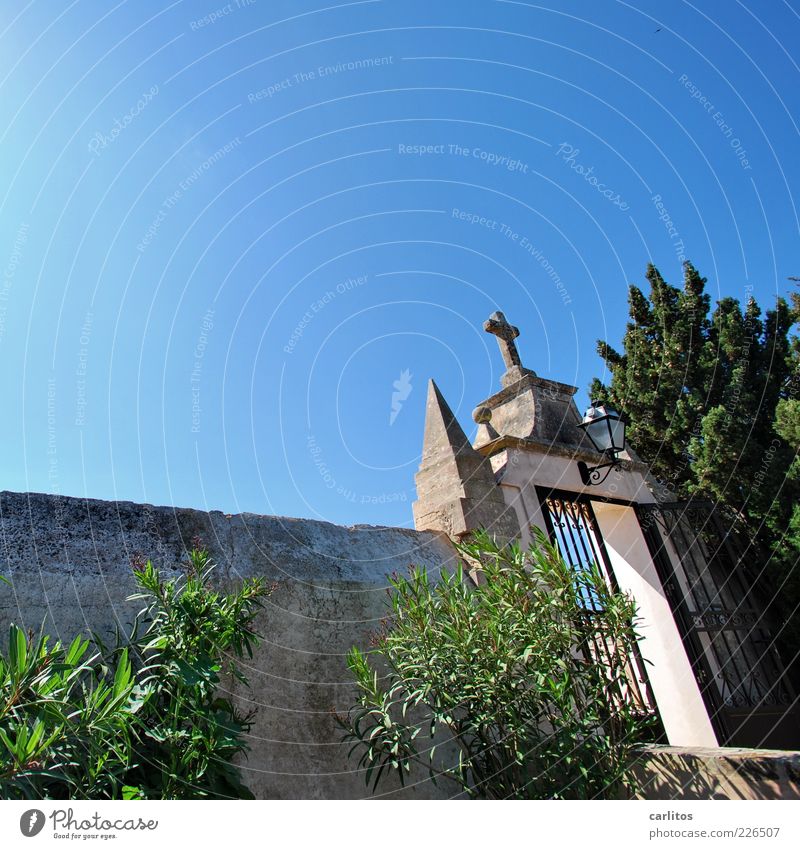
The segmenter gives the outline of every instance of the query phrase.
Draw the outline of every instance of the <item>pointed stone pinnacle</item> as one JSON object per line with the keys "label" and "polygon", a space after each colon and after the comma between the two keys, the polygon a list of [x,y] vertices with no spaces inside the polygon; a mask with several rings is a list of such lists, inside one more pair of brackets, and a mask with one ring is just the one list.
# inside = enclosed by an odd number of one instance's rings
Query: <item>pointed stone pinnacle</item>
{"label": "pointed stone pinnacle", "polygon": [[469,440],[435,382],[432,378],[429,382],[428,390],[422,458],[423,465],[447,455],[459,454],[473,451]]}
{"label": "pointed stone pinnacle", "polygon": [[514,510],[508,507],[496,481],[490,461],[473,448],[467,437],[435,383],[431,379],[428,390],[423,450],[421,464],[416,476],[417,499],[412,506],[416,529],[439,530],[457,538],[479,527],[487,528],[506,542],[521,532]]}

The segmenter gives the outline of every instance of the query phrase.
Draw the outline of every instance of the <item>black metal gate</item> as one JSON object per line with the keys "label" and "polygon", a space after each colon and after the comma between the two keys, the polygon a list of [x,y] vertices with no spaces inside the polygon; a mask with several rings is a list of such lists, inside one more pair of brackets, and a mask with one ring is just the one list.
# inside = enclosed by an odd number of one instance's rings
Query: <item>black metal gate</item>
{"label": "black metal gate", "polygon": [[792,748],[800,745],[800,721],[792,689],[774,644],[764,604],[756,585],[758,576],[751,563],[758,563],[757,551],[735,530],[734,523],[710,502],[677,502],[636,506],[640,524],[681,636],[720,745],[730,746]]}
{"label": "black metal gate", "polygon": [[[589,499],[576,494],[557,491],[539,491],[549,535],[570,567],[577,573],[585,570],[594,563],[599,567],[610,588],[615,591],[619,590]],[[663,729],[654,697],[649,684],[643,660],[637,646],[627,660],[626,682],[623,698],[644,714],[653,718],[652,741],[659,741],[663,736]],[[605,639],[593,634],[588,645],[581,647],[584,653],[596,663],[610,665],[610,658],[617,655],[617,646],[607,645]],[[582,604],[588,618],[600,610],[598,599],[590,596],[585,589]]]}

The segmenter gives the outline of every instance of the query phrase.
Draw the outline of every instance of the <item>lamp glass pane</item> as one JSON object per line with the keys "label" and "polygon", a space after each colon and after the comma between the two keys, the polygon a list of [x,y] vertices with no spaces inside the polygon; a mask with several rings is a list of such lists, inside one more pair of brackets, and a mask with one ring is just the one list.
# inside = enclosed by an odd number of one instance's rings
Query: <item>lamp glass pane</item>
{"label": "lamp glass pane", "polygon": [[624,450],[625,444],[625,423],[620,419],[611,418],[608,423],[611,433],[611,440],[612,446],[616,451],[620,451]]}
{"label": "lamp glass pane", "polygon": [[597,420],[591,422],[586,425],[585,430],[598,451],[604,451],[611,447],[611,436],[607,422],[607,418],[605,416]]}

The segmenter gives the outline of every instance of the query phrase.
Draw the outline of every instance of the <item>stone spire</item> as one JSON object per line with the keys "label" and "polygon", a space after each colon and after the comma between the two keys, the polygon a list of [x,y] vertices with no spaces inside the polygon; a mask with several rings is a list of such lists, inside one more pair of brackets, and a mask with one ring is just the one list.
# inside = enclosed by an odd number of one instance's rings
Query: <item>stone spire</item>
{"label": "stone spire", "polygon": [[413,506],[416,530],[441,530],[453,537],[460,537],[479,527],[484,527],[503,542],[521,533],[515,511],[506,505],[502,492],[495,479],[491,463],[472,447],[467,437],[435,383],[431,379],[428,391],[422,460],[416,477],[417,499]]}
{"label": "stone spire", "polygon": [[519,329],[509,323],[502,312],[496,310],[484,324],[484,331],[496,336],[506,367],[506,372],[501,378],[501,384],[505,387],[517,382],[526,374],[536,376],[533,371],[522,367],[519,353],[514,340],[520,335]]}
{"label": "stone spire", "polygon": [[434,461],[446,456],[456,455],[473,450],[466,435],[435,382],[432,378],[429,382],[423,443],[423,463]]}

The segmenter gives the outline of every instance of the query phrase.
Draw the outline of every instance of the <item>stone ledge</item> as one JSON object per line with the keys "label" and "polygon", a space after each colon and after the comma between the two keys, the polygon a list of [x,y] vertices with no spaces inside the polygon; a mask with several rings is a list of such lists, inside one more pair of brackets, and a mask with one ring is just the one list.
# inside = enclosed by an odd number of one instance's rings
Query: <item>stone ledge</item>
{"label": "stone ledge", "polygon": [[490,396],[478,405],[494,407],[512,400],[527,388],[537,387],[551,393],[554,397],[563,396],[564,400],[570,399],[577,391],[577,387],[546,378],[539,377],[533,372],[526,370],[519,379],[508,385],[504,385],[502,389]]}
{"label": "stone ledge", "polygon": [[[528,437],[523,438],[505,435],[499,437],[475,447],[477,451],[487,457],[491,457],[508,448],[515,448],[540,454],[560,456],[575,461],[582,460],[592,465],[596,465],[606,460],[603,456],[594,451],[577,446],[565,446]],[[620,458],[619,468],[624,471],[639,471],[643,476],[650,471],[646,464],[639,460],[625,458],[626,450]]]}
{"label": "stone ledge", "polygon": [[637,760],[636,771],[642,784],[639,799],[737,799],[758,800],[800,799],[800,752],[764,749],[680,747],[651,745],[643,748]]}

